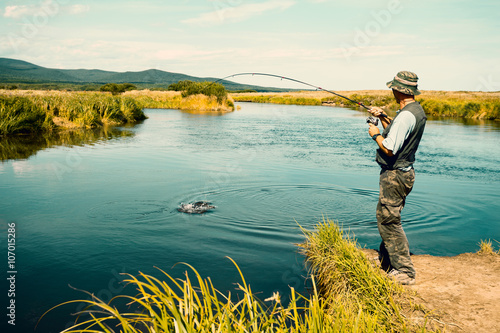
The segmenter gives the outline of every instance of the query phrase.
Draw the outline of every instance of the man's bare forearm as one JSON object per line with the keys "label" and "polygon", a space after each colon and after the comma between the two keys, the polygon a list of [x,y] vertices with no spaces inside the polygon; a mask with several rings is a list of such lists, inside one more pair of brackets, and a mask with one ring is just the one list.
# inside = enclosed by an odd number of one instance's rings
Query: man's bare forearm
{"label": "man's bare forearm", "polygon": [[384,140],[385,139],[381,136],[378,136],[375,141],[376,141],[379,147],[382,151],[385,154],[390,157],[394,156],[392,151],[386,148],[382,143]]}
{"label": "man's bare forearm", "polygon": [[392,118],[391,118],[387,116],[385,117],[379,117],[379,118],[384,129],[392,122]]}

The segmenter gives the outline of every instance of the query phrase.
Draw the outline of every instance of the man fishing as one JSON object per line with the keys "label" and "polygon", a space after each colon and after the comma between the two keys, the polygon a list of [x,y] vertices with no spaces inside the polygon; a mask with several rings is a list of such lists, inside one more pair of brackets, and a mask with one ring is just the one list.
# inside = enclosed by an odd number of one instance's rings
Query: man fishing
{"label": "man fishing", "polygon": [[379,257],[383,267],[387,267],[388,275],[401,284],[406,285],[415,284],[415,270],[410,255],[409,246],[407,238],[401,224],[401,212],[404,206],[406,196],[411,192],[415,178],[415,172],[413,168],[415,157],[426,123],[426,115],[420,104],[415,101],[415,96],[420,94],[417,84],[418,78],[416,74],[408,71],[400,71],[387,85],[393,92],[395,99],[400,104],[400,109],[394,119],[389,118],[380,107],[373,107],[369,111],[374,116],[379,118],[385,130],[381,134],[378,127],[370,123],[369,134],[377,144],[376,161],[381,167],[379,184],[380,188],[379,198],[376,213],[378,227],[382,240],[380,247]]}

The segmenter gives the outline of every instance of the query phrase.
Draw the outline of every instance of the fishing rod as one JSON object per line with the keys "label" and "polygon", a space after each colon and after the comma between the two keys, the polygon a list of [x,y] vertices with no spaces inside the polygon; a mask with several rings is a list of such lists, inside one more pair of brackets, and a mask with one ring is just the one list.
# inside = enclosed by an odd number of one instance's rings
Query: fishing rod
{"label": "fishing rod", "polygon": [[[370,108],[360,102],[351,99],[347,97],[327,89],[317,86],[295,79],[283,76],[273,74],[263,73],[236,73],[238,74],[233,74],[217,80],[211,83],[209,86],[216,83],[227,79],[232,77],[249,75],[256,76],[254,75],[261,76],[265,76],[279,78],[282,80],[284,79],[290,81],[295,82],[309,86],[319,90],[325,91],[345,99],[362,107],[366,109],[366,110],[370,110]],[[381,117],[388,117],[384,114],[380,114]]]}

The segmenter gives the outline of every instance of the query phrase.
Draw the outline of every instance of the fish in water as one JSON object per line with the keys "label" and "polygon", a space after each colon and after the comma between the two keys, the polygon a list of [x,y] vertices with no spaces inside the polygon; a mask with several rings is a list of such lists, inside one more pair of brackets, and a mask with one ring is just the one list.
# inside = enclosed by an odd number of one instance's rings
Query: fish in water
{"label": "fish in water", "polygon": [[181,205],[176,209],[180,212],[191,214],[201,214],[216,208],[217,207],[213,205],[209,202],[205,201],[196,201],[198,202],[183,204],[185,203],[181,203]]}

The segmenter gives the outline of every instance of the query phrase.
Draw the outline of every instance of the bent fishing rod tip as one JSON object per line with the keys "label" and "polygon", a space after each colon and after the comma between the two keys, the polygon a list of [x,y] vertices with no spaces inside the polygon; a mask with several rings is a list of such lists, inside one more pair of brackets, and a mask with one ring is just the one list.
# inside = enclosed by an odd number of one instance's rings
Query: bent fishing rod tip
{"label": "bent fishing rod tip", "polygon": [[[291,81],[305,85],[324,91],[331,93],[337,96],[347,100],[360,106],[368,110],[372,109],[368,107],[363,104],[363,103],[356,101],[352,99],[330,90],[322,88],[318,86],[302,81],[292,78],[284,76],[273,74],[267,73],[263,73],[247,72],[245,73],[235,73],[225,77],[212,82],[209,86],[212,84],[222,81],[228,78],[239,76],[249,75],[254,76],[266,76],[270,77],[279,78],[282,80],[287,80]],[[384,113],[378,116],[381,117],[388,117]]]}

